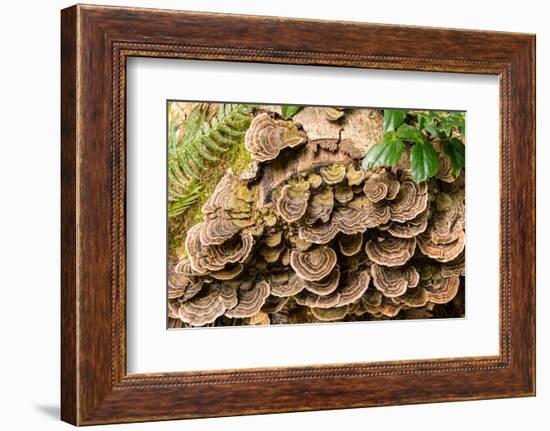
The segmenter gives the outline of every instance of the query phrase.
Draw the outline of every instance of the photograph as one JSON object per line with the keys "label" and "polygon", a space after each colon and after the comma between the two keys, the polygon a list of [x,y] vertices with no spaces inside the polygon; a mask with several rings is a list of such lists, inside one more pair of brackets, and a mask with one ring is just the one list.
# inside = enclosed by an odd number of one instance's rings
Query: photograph
{"label": "photograph", "polygon": [[184,328],[378,321],[392,320],[465,318],[465,111],[337,106],[285,105],[167,100],[167,328]]}

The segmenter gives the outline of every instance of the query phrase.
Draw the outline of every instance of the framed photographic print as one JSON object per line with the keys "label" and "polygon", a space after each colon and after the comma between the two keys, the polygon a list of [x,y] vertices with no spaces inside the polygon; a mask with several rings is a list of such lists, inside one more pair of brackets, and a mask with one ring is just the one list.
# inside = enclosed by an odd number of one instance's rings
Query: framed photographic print
{"label": "framed photographic print", "polygon": [[62,420],[80,425],[526,396],[535,394],[535,36],[520,34],[80,5],[62,10]]}

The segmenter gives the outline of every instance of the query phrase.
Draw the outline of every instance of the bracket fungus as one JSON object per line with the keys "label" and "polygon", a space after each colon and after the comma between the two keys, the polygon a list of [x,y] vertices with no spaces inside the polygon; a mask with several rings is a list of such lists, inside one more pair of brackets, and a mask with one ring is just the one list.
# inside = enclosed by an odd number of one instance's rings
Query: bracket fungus
{"label": "bracket fungus", "polygon": [[288,147],[295,147],[305,142],[305,134],[298,129],[293,121],[274,120],[270,115],[264,113],[255,117],[245,135],[245,146],[255,160],[262,162],[276,158],[281,150]]}
{"label": "bracket fungus", "polygon": [[443,316],[464,298],[465,252],[464,175],[455,176],[441,145],[433,143],[441,162],[437,175],[419,183],[413,181],[407,148],[396,166],[363,169],[360,160],[372,145],[382,142],[383,120],[381,110],[304,107],[290,119],[283,119],[281,107],[264,107],[253,108],[243,144],[248,156],[241,170],[228,170],[219,180],[204,203],[197,207],[200,212],[183,234],[183,252],[171,255],[168,277],[168,310],[171,327],[239,325],[268,325],[288,323],[349,321]]}
{"label": "bracket fungus", "polygon": [[297,275],[304,280],[311,281],[318,281],[329,275],[337,263],[337,256],[334,250],[327,246],[319,246],[312,250],[303,252],[297,251],[292,251],[290,257],[290,265]]}
{"label": "bracket fungus", "polygon": [[403,265],[411,259],[414,254],[416,247],[416,238],[399,238],[388,235],[381,235],[369,240],[366,244],[365,249],[368,256],[372,261],[380,265],[391,267],[399,266]]}

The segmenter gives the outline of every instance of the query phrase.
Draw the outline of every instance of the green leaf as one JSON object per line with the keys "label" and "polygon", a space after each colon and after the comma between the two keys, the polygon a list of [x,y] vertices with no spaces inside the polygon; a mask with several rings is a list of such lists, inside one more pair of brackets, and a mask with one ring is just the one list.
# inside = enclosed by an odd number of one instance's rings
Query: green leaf
{"label": "green leaf", "polygon": [[364,169],[369,169],[373,167],[385,166],[389,166],[397,164],[401,157],[404,148],[404,144],[402,140],[398,138],[396,131],[385,132],[383,143],[377,144],[371,147],[365,156],[363,163]]}
{"label": "green leaf", "polygon": [[404,123],[407,113],[406,111],[402,110],[388,109],[384,109],[384,132],[396,130]]}
{"label": "green leaf", "polygon": [[452,168],[455,175],[465,166],[465,146],[460,140],[456,139],[450,139],[449,141],[445,142],[443,147],[444,151],[449,157],[451,161]]}
{"label": "green leaf", "polygon": [[417,143],[425,143],[425,138],[421,131],[414,127],[407,124],[402,124],[397,131],[397,136],[401,139],[412,142]]}
{"label": "green leaf", "polygon": [[430,143],[415,143],[411,149],[410,158],[412,175],[415,182],[418,183],[424,181],[433,176],[438,172],[439,166],[438,154]]}
{"label": "green leaf", "polygon": [[287,105],[283,105],[281,110],[282,112],[282,117],[287,120],[289,119],[297,113],[301,108],[301,106]]}

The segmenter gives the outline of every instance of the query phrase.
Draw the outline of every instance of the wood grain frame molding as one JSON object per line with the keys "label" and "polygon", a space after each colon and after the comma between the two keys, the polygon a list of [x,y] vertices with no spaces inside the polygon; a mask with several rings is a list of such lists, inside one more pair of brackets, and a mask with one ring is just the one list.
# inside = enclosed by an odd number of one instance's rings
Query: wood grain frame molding
{"label": "wood grain frame molding", "polygon": [[[535,35],[264,17],[79,5],[62,10],[61,42],[62,170],[62,382],[61,416],[64,421],[78,425],[330,409],[525,396],[535,394]],[[501,194],[500,307],[500,355],[492,357],[474,357],[336,365],[149,374],[126,374],[125,272],[125,150],[126,60],[130,57],[143,57],[338,66],[378,69],[453,72],[498,75],[500,79]]]}

